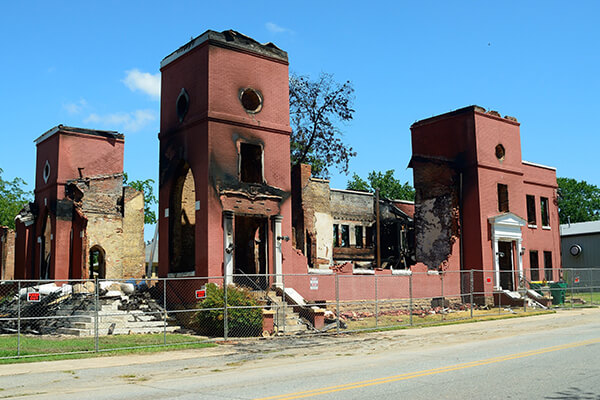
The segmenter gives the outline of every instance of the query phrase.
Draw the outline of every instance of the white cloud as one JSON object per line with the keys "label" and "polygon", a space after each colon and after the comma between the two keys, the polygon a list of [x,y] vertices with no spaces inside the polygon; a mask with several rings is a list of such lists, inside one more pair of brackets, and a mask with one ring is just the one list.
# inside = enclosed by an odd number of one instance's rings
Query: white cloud
{"label": "white cloud", "polygon": [[293,33],[293,31],[287,28],[278,25],[272,22],[266,22],[265,26],[267,30],[273,33]]}
{"label": "white cloud", "polygon": [[124,133],[131,132],[137,132],[158,118],[152,110],[137,110],[129,113],[122,112],[103,115],[99,115],[94,113],[90,114],[83,122],[90,123],[100,124],[110,129],[124,130]]}
{"label": "white cloud", "polygon": [[87,106],[87,104],[86,100],[82,99],[81,98],[78,102],[70,103],[63,104],[63,107],[68,113],[73,115],[81,113]]}
{"label": "white cloud", "polygon": [[160,92],[161,84],[160,73],[154,74],[154,75],[147,72],[142,72],[137,69],[134,69],[126,71],[126,77],[122,81],[131,91],[140,91],[149,95],[154,99],[160,99]]}

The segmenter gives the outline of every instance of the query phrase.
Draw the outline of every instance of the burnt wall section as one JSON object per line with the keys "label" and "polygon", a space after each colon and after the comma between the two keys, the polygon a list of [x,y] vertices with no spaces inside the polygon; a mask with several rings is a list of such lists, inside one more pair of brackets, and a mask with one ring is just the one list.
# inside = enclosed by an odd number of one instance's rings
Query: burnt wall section
{"label": "burnt wall section", "polygon": [[413,157],[412,165],[414,173],[415,201],[415,253],[417,262],[421,262],[431,269],[441,269],[452,253],[452,248],[459,235],[459,175],[450,163],[428,160],[416,161]]}
{"label": "burnt wall section", "polygon": [[123,225],[123,243],[124,243],[122,255],[123,273],[123,277],[138,277],[144,273],[145,267],[145,253],[144,230],[140,228],[144,227],[144,210],[145,206],[143,193],[130,187],[123,187],[123,210],[124,208],[122,227]]}
{"label": "burnt wall section", "polygon": [[141,277],[144,273],[144,250],[143,233],[144,217],[143,213],[144,207],[143,193],[129,187],[123,187],[123,174],[112,174],[78,178],[67,182],[65,190],[67,196],[73,205],[73,216],[83,217],[87,222],[84,232],[79,234],[88,244],[81,250],[84,254],[82,268],[87,271],[87,276],[92,276],[93,262],[91,255],[93,248],[102,248],[105,275],[106,279],[117,279],[133,277]]}
{"label": "burnt wall section", "polygon": [[[310,267],[327,269],[334,265],[349,262],[358,268],[375,268],[376,244],[376,230],[375,199],[372,193],[330,188],[329,181],[310,177],[311,169],[309,165],[295,166],[292,173],[293,191],[293,217],[295,233],[295,246],[308,258]],[[380,205],[382,267],[395,269],[400,268],[407,268],[414,263],[414,235],[412,218],[399,209],[392,201],[381,199]]]}
{"label": "burnt wall section", "polygon": [[178,273],[194,271],[195,263],[195,243],[196,215],[195,204],[196,198],[194,177],[191,169],[188,164],[184,164],[172,187],[170,203],[171,204],[169,220],[169,236],[170,240],[169,247],[169,273]]}
{"label": "burnt wall section", "polygon": [[331,216],[330,189],[328,180],[312,178],[310,165],[303,164],[294,167],[292,175],[293,189],[293,206],[292,218],[294,226],[295,246],[307,257],[309,266],[315,269],[322,265],[327,267],[333,262],[333,217]]}
{"label": "burnt wall section", "polygon": [[15,236],[16,234],[14,230],[4,226],[0,226],[0,280],[10,280],[15,278]]}

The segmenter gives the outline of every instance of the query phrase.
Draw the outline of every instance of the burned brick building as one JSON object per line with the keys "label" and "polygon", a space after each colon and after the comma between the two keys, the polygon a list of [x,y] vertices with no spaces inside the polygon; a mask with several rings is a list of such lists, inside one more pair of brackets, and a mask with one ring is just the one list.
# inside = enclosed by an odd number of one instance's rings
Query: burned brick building
{"label": "burned brick building", "polygon": [[144,274],[144,242],[143,238],[144,206],[143,193],[128,187],[123,187],[123,160],[124,136],[116,132],[85,129],[58,125],[36,139],[37,152],[34,202],[27,205],[16,218],[15,269],[15,279],[71,279],[99,277],[104,278],[120,278],[139,277]]}
{"label": "burned brick building", "polygon": [[[271,43],[263,44],[232,30],[221,32],[207,31],[166,57],[161,63],[162,81],[161,98],[159,228],[159,276],[225,277],[225,282],[249,284],[255,287],[282,286],[282,274],[287,274],[284,284],[309,300],[333,297],[335,274],[360,275],[342,296],[347,299],[364,299],[372,295],[373,276],[412,275],[414,295],[426,297],[439,293],[441,276],[445,292],[460,296],[466,289],[461,278],[469,270],[483,271],[475,284],[475,290],[515,290],[519,277],[537,278],[542,254],[545,269],[560,265],[556,196],[556,176],[555,169],[522,161],[518,121],[474,106],[420,121],[411,126],[413,155],[409,165],[413,168],[416,202],[375,201],[371,194],[329,188],[329,182],[311,177],[309,166],[301,166],[292,173],[290,165],[288,54]],[[378,289],[389,296],[407,296],[408,286],[384,279]],[[376,247],[376,207],[380,215],[380,247]],[[381,266],[374,259],[378,251],[381,256]],[[250,281],[246,276],[260,276]]]}
{"label": "burned brick building", "polygon": [[[161,62],[162,82],[161,97],[159,197],[159,276],[226,276],[227,282],[232,282],[234,275],[277,274],[293,272],[291,234],[290,131],[289,119],[288,54],[271,43],[263,44],[230,29],[223,32],[207,31],[168,56]],[[263,287],[268,284],[264,277],[253,282]]]}
{"label": "burned brick building", "polygon": [[522,160],[519,124],[515,118],[474,106],[465,108],[416,122],[411,126],[413,155],[409,165],[413,168],[416,195],[415,208],[416,260],[434,269],[486,271],[474,282],[476,291],[516,290],[521,276],[534,281],[545,275],[547,280],[559,280],[560,246],[556,169]]}
{"label": "burned brick building", "polygon": [[332,265],[352,263],[355,269],[371,269],[377,267],[388,269],[408,269],[414,262],[414,232],[412,216],[413,202],[395,200],[379,199],[379,216],[380,250],[381,266],[377,265],[377,213],[375,196],[371,193],[330,188],[328,180],[311,177],[311,166],[303,164],[295,167],[292,174],[294,245],[306,256],[310,268],[329,269]]}

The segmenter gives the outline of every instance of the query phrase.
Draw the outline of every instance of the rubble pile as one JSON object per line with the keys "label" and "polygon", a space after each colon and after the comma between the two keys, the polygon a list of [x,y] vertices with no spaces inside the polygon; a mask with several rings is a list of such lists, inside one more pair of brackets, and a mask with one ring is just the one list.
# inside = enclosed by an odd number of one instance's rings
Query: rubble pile
{"label": "rubble pile", "polygon": [[[446,307],[438,306],[429,308],[419,307],[412,308],[412,315],[423,318],[428,315],[447,314],[462,311],[467,311],[471,309],[469,304],[456,303]],[[371,318],[375,317],[375,312],[365,311],[346,311],[344,312],[340,312],[340,321],[359,321],[367,318]],[[402,308],[404,309],[386,310],[382,310],[377,314],[380,316],[407,316],[411,314],[408,308]],[[325,314],[326,322],[327,320],[336,321],[336,312],[328,310]],[[489,306],[485,305],[481,306],[474,304],[473,306],[474,310],[485,309],[489,309]]]}
{"label": "rubble pile", "polygon": [[[98,310],[96,310],[96,290],[94,282],[90,282],[58,286],[53,283],[21,289],[17,294],[0,301],[0,334],[13,334],[18,332],[18,321],[20,317],[20,332],[26,334],[45,335],[66,334],[82,336],[93,334],[95,316],[97,311],[99,323],[100,334],[154,332],[163,326],[165,312],[153,296],[154,290],[145,285],[105,281],[100,281],[98,287]],[[40,293],[36,302],[27,301],[30,293]],[[107,332],[103,332],[104,325],[113,326]]]}

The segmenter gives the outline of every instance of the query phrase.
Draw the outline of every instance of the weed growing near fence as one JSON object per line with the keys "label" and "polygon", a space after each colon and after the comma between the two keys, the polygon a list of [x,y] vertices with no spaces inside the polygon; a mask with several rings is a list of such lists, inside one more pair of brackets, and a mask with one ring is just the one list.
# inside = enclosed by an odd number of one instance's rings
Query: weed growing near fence
{"label": "weed growing near fence", "polygon": [[[229,336],[258,336],[262,331],[262,309],[261,305],[252,295],[247,289],[233,286],[227,286],[227,323]],[[208,284],[206,287],[206,298],[197,305],[199,309],[196,314],[196,319],[198,323],[197,329],[200,334],[212,336],[223,336],[224,332],[224,289],[214,284]]]}

